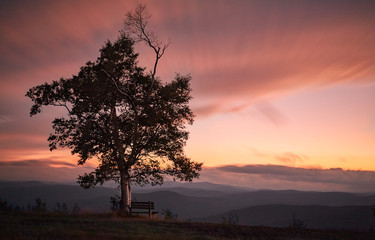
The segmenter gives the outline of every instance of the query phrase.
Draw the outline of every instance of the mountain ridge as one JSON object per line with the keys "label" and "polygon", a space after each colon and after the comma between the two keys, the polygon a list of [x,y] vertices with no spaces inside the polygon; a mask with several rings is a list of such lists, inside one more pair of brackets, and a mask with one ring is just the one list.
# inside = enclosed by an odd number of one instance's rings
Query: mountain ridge
{"label": "mountain ridge", "polygon": [[[286,209],[292,208],[297,209],[297,213],[301,212],[303,218],[308,220],[308,215],[304,213],[310,211],[314,216],[314,212],[309,210],[313,206],[317,206],[315,212],[323,211],[319,215],[324,215],[323,209],[332,212],[332,216],[340,216],[340,212],[331,210],[335,207],[342,207],[349,217],[357,215],[353,209],[359,209],[364,215],[365,209],[375,204],[375,194],[335,192],[299,191],[295,190],[266,190],[242,191],[238,189],[234,190],[227,186],[213,185],[215,189],[206,189],[199,187],[204,185],[195,184],[185,188],[181,186],[177,187],[158,188],[154,190],[133,191],[132,196],[133,201],[155,201],[155,211],[161,212],[167,209],[177,215],[178,219],[185,220],[219,222],[230,213],[235,213],[240,216],[240,224],[257,224],[263,225],[274,224],[268,219],[280,219],[278,225],[287,223],[285,216],[291,218],[291,212],[285,213]],[[110,212],[110,197],[120,194],[115,188],[101,187],[86,190],[77,185],[36,182],[8,182],[0,181],[0,198],[6,200],[13,205],[26,206],[35,203],[35,198],[40,198],[47,203],[48,209],[52,210],[58,202],[67,204],[68,208],[71,209],[76,202],[83,212]],[[270,210],[276,206],[280,206],[275,211],[282,215],[276,217],[270,216]],[[317,217],[307,224],[314,227],[315,222],[328,222]],[[258,215],[258,222],[249,221],[245,220]],[[260,206],[270,206],[264,209]],[[329,217],[331,223],[334,217]],[[315,225],[320,228],[325,225]],[[267,217],[262,219],[262,214]],[[366,215],[366,219],[372,218]],[[342,226],[336,223],[336,227]]]}

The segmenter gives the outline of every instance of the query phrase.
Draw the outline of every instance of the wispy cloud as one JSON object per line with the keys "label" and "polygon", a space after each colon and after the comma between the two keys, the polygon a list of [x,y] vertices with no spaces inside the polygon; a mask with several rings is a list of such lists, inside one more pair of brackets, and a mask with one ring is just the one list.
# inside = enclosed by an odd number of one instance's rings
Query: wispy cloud
{"label": "wispy cloud", "polygon": [[11,118],[6,115],[2,114],[0,114],[0,125],[5,124],[3,123],[8,123],[12,121]]}
{"label": "wispy cloud", "polygon": [[[160,66],[159,72],[163,77],[175,72],[192,73],[194,94],[202,103],[206,97],[212,100],[196,107],[197,112],[205,116],[233,108],[233,101],[238,101],[237,106],[241,106],[260,97],[280,94],[304,87],[351,81],[373,81],[375,74],[375,35],[372,30],[375,20],[371,10],[375,7],[372,1],[335,1],[325,2],[303,1],[297,3],[293,1],[284,1],[282,6],[276,1],[267,2],[257,1],[239,1],[235,4],[228,1],[157,1],[147,1],[153,17],[151,24],[162,37],[171,37],[173,42]],[[136,5],[137,1],[123,1],[117,0],[110,4],[99,1],[66,3],[66,1],[40,2],[33,3],[21,2],[27,7],[21,7],[16,3],[3,9],[8,9],[0,24],[0,38],[2,55],[0,59],[2,72],[8,76],[20,71],[34,71],[38,69],[53,71],[56,77],[74,74],[84,62],[95,59],[98,49],[106,39],[113,39],[121,28],[124,13]],[[148,68],[153,58],[147,51],[140,56]],[[22,82],[39,81],[24,77],[17,80]],[[260,106],[259,110],[269,115],[268,107]],[[2,80],[10,83],[15,80],[10,78]],[[138,50],[143,49],[142,45],[137,45]]]}
{"label": "wispy cloud", "polygon": [[262,101],[262,102],[254,104],[254,107],[268,120],[275,125],[279,125],[287,123],[288,119],[286,115],[284,114],[278,109],[268,102],[266,101]]}
{"label": "wispy cloud", "polygon": [[241,185],[254,188],[292,189],[311,190],[342,191],[375,191],[373,184],[375,180],[375,171],[347,170],[339,168],[324,169],[318,168],[302,168],[277,165],[245,165],[241,166],[235,165],[226,165],[218,167],[206,168],[206,171],[202,177],[224,183],[225,181],[234,182],[234,180]]}
{"label": "wispy cloud", "polygon": [[[370,10],[374,8],[374,3],[363,1],[354,5],[349,1],[337,1],[323,2],[303,1],[299,2],[285,1],[282,6],[277,2],[241,1],[234,4],[223,1],[215,2],[215,7],[212,11],[212,1],[207,1],[202,5],[190,0],[185,12],[181,12],[179,18],[183,20],[174,19],[174,24],[169,24],[170,20],[167,13],[163,25],[168,26],[175,37],[174,41],[178,47],[169,58],[165,60],[168,66],[175,66],[182,71],[189,69],[194,75],[193,87],[195,95],[216,98],[216,101],[210,101],[204,113],[211,113],[215,111],[222,111],[230,107],[233,101],[240,101],[239,107],[251,99],[255,99],[265,96],[274,96],[301,88],[353,81],[373,81],[375,74],[375,48],[372,43],[375,39],[375,35],[371,30],[375,20]],[[188,36],[183,33],[190,29]]]}
{"label": "wispy cloud", "polygon": [[0,162],[0,167],[6,167],[4,166],[11,167],[31,167],[29,166],[37,167],[54,166],[56,165],[66,167],[75,167],[78,165],[68,162],[51,160],[49,159],[45,159],[43,160],[31,160],[11,161],[6,161]]}
{"label": "wispy cloud", "polygon": [[30,159],[29,160],[7,161],[0,161],[0,180],[29,180],[52,181],[58,182],[61,181],[74,181],[78,176],[86,172],[91,172],[94,168],[92,164],[87,164],[84,166],[78,166],[75,164],[70,162],[51,159],[42,159],[38,160]]}
{"label": "wispy cloud", "polygon": [[308,159],[308,157],[304,155],[300,155],[290,152],[286,152],[282,154],[274,157],[281,162],[287,164],[303,163],[304,161]]}

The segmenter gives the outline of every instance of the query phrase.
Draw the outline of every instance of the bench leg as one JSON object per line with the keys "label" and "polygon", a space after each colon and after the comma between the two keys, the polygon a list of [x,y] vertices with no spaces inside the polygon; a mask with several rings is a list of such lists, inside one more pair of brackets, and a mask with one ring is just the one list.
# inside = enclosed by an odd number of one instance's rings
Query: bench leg
{"label": "bench leg", "polygon": [[149,218],[151,218],[152,214],[151,206],[151,202],[150,201],[148,202],[149,206]]}

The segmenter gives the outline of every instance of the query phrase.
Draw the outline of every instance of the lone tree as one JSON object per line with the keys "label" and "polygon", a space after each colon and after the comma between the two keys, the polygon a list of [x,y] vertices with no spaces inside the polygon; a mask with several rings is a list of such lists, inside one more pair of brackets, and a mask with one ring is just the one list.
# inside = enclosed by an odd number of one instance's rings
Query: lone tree
{"label": "lone tree", "polygon": [[[120,207],[121,213],[126,215],[130,214],[131,196],[131,182],[141,185],[150,184],[162,184],[166,175],[173,176],[173,180],[190,181],[199,176],[202,164],[193,161],[186,157],[183,150],[189,134],[185,127],[186,124],[192,124],[194,116],[188,104],[191,98],[190,77],[177,74],[174,79],[168,83],[164,83],[155,76],[158,62],[168,46],[160,43],[152,32],[147,31],[147,24],[150,16],[141,4],[133,13],[128,13],[125,22],[127,30],[123,31],[115,43],[107,41],[100,51],[100,55],[95,62],[89,62],[81,68],[78,74],[69,78],[65,78],[31,88],[26,94],[34,103],[30,111],[30,116],[40,113],[42,106],[63,106],[67,111],[67,117],[56,118],[53,122],[54,133],[51,133],[48,139],[51,152],[58,147],[66,147],[71,149],[71,153],[79,156],[78,165],[83,165],[88,160],[94,158],[99,159],[99,164],[95,171],[78,177],[78,183],[84,188],[89,188],[113,179],[119,183],[121,194]],[[155,51],[156,59],[153,70],[147,74],[143,68],[137,65],[138,54],[134,52],[134,43],[139,40],[144,41]]]}

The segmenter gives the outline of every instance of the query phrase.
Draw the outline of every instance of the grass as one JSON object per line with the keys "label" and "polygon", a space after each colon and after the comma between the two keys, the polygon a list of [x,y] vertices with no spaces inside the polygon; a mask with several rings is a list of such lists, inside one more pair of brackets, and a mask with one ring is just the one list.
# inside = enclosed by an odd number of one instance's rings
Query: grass
{"label": "grass", "polygon": [[375,239],[375,232],[361,232],[342,230],[320,230],[264,227],[257,227],[228,224],[192,223],[188,222],[170,221],[166,221],[158,219],[134,218],[122,218],[109,214],[90,214],[73,216],[73,215],[42,214],[20,213],[0,214],[0,239],[96,239],[159,239],[163,240],[174,239],[184,240],[189,239],[213,240],[218,239],[247,239],[252,240],[275,239],[291,240],[308,239],[325,239],[329,240],[354,239]]}

